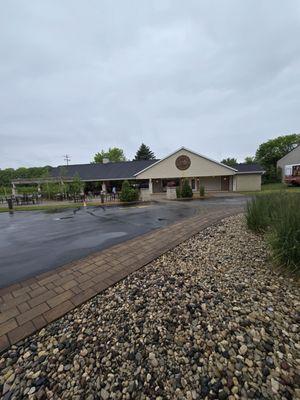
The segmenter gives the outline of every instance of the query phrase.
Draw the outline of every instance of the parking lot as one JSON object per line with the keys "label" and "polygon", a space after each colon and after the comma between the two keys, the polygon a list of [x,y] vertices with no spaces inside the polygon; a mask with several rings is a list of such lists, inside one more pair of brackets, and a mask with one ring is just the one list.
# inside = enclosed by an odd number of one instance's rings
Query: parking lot
{"label": "parking lot", "polygon": [[203,201],[181,202],[169,202],[150,204],[128,207],[93,207],[70,209],[57,212],[35,211],[7,213],[0,214],[0,288],[57,267],[71,261],[150,231],[173,223],[181,219],[191,217],[199,213],[204,215],[207,210],[217,209],[221,207],[235,207],[245,203],[245,197],[235,198],[215,198]]}

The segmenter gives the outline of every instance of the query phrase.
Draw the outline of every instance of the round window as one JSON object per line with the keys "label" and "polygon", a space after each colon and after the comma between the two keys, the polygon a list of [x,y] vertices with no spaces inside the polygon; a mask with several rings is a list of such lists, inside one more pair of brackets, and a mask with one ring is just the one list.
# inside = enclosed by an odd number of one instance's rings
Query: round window
{"label": "round window", "polygon": [[185,155],[182,155],[178,157],[175,162],[176,166],[179,170],[185,170],[189,168],[191,164],[191,161],[189,157]]}

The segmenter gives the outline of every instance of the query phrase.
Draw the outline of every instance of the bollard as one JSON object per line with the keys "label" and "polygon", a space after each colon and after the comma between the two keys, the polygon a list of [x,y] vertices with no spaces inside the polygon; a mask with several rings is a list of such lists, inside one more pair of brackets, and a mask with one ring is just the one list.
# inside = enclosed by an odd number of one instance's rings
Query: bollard
{"label": "bollard", "polygon": [[102,194],[100,195],[101,199],[101,203],[104,203],[104,194]]}

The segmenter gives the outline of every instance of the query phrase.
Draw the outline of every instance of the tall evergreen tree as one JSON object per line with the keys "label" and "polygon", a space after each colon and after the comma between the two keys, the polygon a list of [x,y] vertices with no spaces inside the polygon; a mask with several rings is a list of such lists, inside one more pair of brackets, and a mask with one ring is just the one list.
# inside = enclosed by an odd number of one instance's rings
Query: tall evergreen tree
{"label": "tall evergreen tree", "polygon": [[135,156],[134,160],[150,160],[155,159],[155,157],[154,153],[150,150],[149,146],[147,146],[143,143],[142,143],[137,152]]}

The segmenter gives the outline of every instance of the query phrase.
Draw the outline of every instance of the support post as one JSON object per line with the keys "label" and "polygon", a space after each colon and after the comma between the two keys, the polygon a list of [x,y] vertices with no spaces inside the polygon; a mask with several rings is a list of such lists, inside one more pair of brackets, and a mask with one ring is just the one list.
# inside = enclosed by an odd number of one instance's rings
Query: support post
{"label": "support post", "polygon": [[153,194],[153,185],[151,177],[149,180],[149,194]]}
{"label": "support post", "polygon": [[17,192],[16,187],[14,183],[12,183],[12,195],[15,196],[16,196]]}
{"label": "support post", "polygon": [[233,182],[232,180],[232,190],[233,192],[237,191],[237,178],[234,174],[232,177]]}

